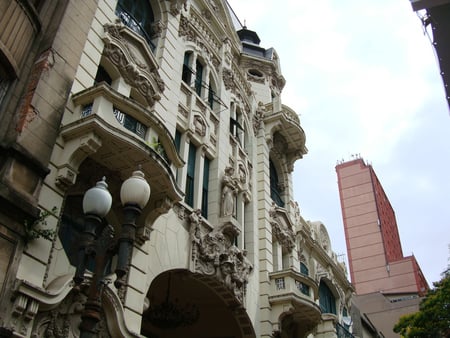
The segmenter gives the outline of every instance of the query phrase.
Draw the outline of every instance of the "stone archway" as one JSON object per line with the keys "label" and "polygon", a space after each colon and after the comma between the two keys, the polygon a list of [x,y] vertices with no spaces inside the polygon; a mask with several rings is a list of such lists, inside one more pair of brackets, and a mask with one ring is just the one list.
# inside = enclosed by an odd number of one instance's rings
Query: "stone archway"
{"label": "stone archway", "polygon": [[[171,270],[162,273],[154,279],[147,294],[150,306],[143,312],[142,319],[141,334],[150,338],[156,337],[163,338],[194,337],[198,338],[205,337],[211,338],[238,337],[246,338],[255,337],[254,331],[250,320],[245,310],[233,294],[221,283],[212,277],[192,273],[186,270]],[[162,316],[161,305],[165,301],[172,306],[183,311],[198,315],[194,322],[176,327],[159,318]],[[172,308],[172,313],[177,312]]]}

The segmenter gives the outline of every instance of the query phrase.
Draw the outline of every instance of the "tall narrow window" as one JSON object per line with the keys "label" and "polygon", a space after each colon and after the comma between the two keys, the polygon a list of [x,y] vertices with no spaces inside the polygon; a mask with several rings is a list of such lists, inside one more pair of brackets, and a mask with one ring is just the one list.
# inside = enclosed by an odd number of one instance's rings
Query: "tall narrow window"
{"label": "tall narrow window", "polygon": [[182,75],[182,81],[186,83],[186,84],[190,86],[192,79],[192,74],[193,72],[190,65],[191,65],[192,53],[193,52],[185,52],[184,57]]}
{"label": "tall narrow window", "polygon": [[284,203],[281,197],[281,192],[279,186],[279,181],[277,172],[274,164],[271,159],[270,162],[270,183],[271,197],[274,202],[280,207],[284,207]]}
{"label": "tall narrow window", "polygon": [[206,157],[205,156],[204,163],[203,179],[202,192],[202,203],[201,208],[203,217],[207,218],[208,214],[208,200],[209,180],[209,176],[210,160]]}
{"label": "tall narrow window", "polygon": [[176,130],[175,135],[175,136],[174,140],[176,149],[178,153],[180,152],[181,144],[181,135],[180,131]]}
{"label": "tall narrow window", "polygon": [[200,61],[197,60],[196,63],[196,70],[195,89],[196,92],[200,97],[202,93],[203,73],[203,66]]}
{"label": "tall narrow window", "polygon": [[215,93],[212,86],[211,81],[208,88],[208,103],[210,108],[213,109],[214,107],[214,101]]}
{"label": "tall narrow window", "polygon": [[320,306],[322,313],[328,313],[337,314],[336,311],[336,302],[335,298],[333,294],[325,282],[321,281],[319,287],[319,300]]}
{"label": "tall narrow window", "polygon": [[186,186],[185,191],[185,201],[189,206],[193,207],[194,199],[194,191],[195,171],[196,149],[196,147],[191,143],[190,142],[189,148],[187,168]]}

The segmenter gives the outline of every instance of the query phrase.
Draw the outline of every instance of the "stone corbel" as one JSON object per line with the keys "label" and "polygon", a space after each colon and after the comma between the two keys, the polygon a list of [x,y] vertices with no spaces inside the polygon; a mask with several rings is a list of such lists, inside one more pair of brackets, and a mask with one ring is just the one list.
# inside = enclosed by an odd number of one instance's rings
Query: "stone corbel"
{"label": "stone corbel", "polygon": [[55,183],[60,189],[66,190],[67,188],[75,183],[78,172],[79,165],[91,154],[95,153],[102,145],[102,139],[92,131],[82,136],[66,141],[63,152],[61,152],[61,156],[56,161],[58,170],[56,174]]}
{"label": "stone corbel", "polygon": [[170,198],[165,197],[156,201],[151,205],[147,205],[147,206],[142,213],[146,215],[145,220],[145,224],[137,229],[137,242],[140,246],[150,239],[150,235],[153,230],[152,225],[157,218],[161,215],[166,213],[173,207],[174,203]]}
{"label": "stone corbel", "polygon": [[10,327],[15,334],[16,337],[19,333],[21,336],[26,336],[31,329],[31,324],[34,318],[38,311],[39,307],[39,303],[35,300],[21,293],[20,293],[15,296],[13,307],[11,312]]}

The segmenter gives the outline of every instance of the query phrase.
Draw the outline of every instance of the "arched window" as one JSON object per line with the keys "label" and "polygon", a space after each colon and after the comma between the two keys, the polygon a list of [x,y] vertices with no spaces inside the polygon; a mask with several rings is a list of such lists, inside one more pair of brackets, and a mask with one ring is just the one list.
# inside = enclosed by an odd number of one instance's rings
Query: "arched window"
{"label": "arched window", "polygon": [[154,16],[153,11],[149,3],[149,0],[119,0],[116,9],[116,15],[121,19],[122,23],[138,34],[145,38],[145,39],[150,46],[153,52],[155,50],[155,46],[151,40],[152,32],[152,25],[154,21]]}
{"label": "arched window", "polygon": [[328,313],[337,314],[336,309],[336,300],[332,292],[325,282],[321,280],[319,287],[319,300],[320,306],[322,313]]}
{"label": "arched window", "polygon": [[279,181],[278,174],[275,167],[274,163],[270,159],[270,183],[271,197],[274,202],[280,207],[284,207],[284,202],[281,197],[281,193],[279,185]]}

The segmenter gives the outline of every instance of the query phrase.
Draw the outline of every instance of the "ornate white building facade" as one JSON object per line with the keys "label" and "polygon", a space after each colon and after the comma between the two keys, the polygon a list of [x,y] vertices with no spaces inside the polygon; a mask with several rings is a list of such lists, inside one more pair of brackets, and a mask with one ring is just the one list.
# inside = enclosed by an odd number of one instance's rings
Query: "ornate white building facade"
{"label": "ornate white building facade", "polygon": [[[352,288],[347,280],[345,269],[337,260],[324,224],[305,221],[293,196],[292,174],[295,162],[306,154],[305,135],[296,112],[280,102],[285,82],[276,50],[261,48],[258,34],[238,25],[226,1],[212,0],[124,0],[48,1],[15,0],[0,2],[0,112],[1,162],[0,211],[1,271],[0,337],[306,337],[334,337],[348,335]],[[143,187],[146,180],[151,192],[141,202],[128,196]],[[104,212],[99,207],[108,190],[111,198]],[[92,200],[83,195],[97,184]]]}

